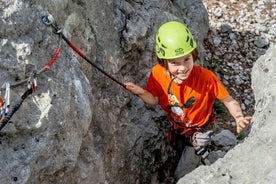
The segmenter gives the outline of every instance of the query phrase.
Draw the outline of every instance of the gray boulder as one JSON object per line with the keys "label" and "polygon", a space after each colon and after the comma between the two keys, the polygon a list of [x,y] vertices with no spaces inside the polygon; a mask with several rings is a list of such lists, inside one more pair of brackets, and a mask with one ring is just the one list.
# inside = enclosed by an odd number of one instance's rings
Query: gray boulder
{"label": "gray boulder", "polygon": [[252,72],[252,87],[254,91],[256,104],[255,107],[255,111],[252,122],[252,126],[250,134],[244,141],[245,142],[239,144],[231,150],[223,157],[210,166],[201,166],[178,181],[178,184],[190,183],[199,184],[227,183],[240,184],[248,184],[257,183],[261,184],[276,183],[275,173],[276,163],[276,132],[275,134],[276,124],[275,122],[276,114],[275,110],[276,106],[276,99],[275,101],[276,93],[276,67],[274,62],[276,57],[276,45],[271,45],[271,46],[264,55],[260,57],[254,65]]}

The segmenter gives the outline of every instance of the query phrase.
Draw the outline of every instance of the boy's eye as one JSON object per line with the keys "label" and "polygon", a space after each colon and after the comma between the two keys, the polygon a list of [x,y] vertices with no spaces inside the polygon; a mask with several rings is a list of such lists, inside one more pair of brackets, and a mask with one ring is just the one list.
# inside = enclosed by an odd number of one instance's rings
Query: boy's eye
{"label": "boy's eye", "polygon": [[171,61],[170,63],[171,65],[175,65],[175,66],[180,64],[180,63],[175,61]]}

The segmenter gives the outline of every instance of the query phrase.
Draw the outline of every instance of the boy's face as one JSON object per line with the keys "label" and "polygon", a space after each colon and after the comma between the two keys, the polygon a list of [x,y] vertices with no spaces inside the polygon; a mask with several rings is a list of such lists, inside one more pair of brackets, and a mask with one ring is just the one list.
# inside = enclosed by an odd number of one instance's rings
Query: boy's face
{"label": "boy's face", "polygon": [[173,59],[168,60],[168,69],[171,74],[175,77],[176,77],[176,81],[177,83],[181,83],[188,78],[188,77],[191,72],[194,65],[194,62],[192,54],[188,54],[188,55],[183,56],[179,58]]}

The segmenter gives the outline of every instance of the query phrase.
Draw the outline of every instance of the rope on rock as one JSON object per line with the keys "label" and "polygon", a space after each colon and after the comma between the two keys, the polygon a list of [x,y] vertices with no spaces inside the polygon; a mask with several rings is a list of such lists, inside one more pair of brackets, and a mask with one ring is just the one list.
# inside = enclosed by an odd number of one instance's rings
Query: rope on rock
{"label": "rope on rock", "polygon": [[[58,47],[49,62],[42,68],[38,71],[36,70],[32,71],[30,77],[21,81],[18,82],[11,85],[9,83],[5,83],[5,88],[0,88],[0,90],[6,89],[6,93],[4,99],[0,98],[0,132],[4,127],[10,120],[14,114],[21,106],[26,98],[37,90],[37,76],[41,74],[43,72],[48,69],[50,69],[53,64],[57,59],[61,51],[61,39],[63,39],[67,44],[69,46],[80,56],[86,61],[106,76],[108,77],[118,84],[125,88],[126,86],[115,78],[99,67],[85,56],[77,47],[75,47],[73,43],[68,40],[62,32],[62,30],[57,24],[52,15],[48,15],[42,16],[41,20],[45,25],[50,26],[54,29],[55,33],[59,35],[59,40]],[[27,82],[28,83],[27,88],[25,91],[15,103],[12,107],[10,111],[9,112],[10,102],[10,87],[15,87]]]}
{"label": "rope on rock", "polygon": [[125,84],[122,83],[102,69],[93,62],[86,57],[77,47],[75,47],[73,43],[69,41],[62,32],[62,30],[57,24],[52,15],[48,14],[50,15],[43,15],[41,19],[44,24],[53,28],[56,33],[57,34],[61,35],[62,38],[75,52],[86,61],[106,76],[108,77],[115,82],[125,88],[126,87]]}
{"label": "rope on rock", "polygon": [[10,112],[9,110],[10,102],[10,86],[12,86],[8,83],[6,83],[6,92],[4,100],[0,97],[1,102],[0,107],[1,112],[0,121],[0,132],[4,127],[10,120],[14,114],[20,107],[25,99],[30,95],[37,90],[37,76],[44,72],[46,70],[51,68],[51,67],[57,59],[61,51],[61,37],[60,35],[59,40],[58,47],[49,62],[43,67],[38,71],[36,69],[32,71],[29,78],[12,85],[14,87],[22,84],[26,82],[27,82],[27,88],[25,91],[15,103],[12,108]]}

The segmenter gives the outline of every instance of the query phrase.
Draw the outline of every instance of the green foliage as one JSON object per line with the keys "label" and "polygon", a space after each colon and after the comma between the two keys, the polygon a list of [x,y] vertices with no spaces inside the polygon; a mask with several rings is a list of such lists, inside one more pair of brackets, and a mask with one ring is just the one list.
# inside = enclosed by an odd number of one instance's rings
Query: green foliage
{"label": "green foliage", "polygon": [[215,68],[215,64],[214,63],[210,63],[207,65],[207,69],[208,69],[213,71]]}
{"label": "green foliage", "polygon": [[213,107],[215,110],[217,114],[222,115],[226,114],[225,109],[222,103],[223,102],[221,102],[217,100],[216,100],[213,106]]}
{"label": "green foliage", "polygon": [[237,137],[238,140],[242,140],[245,139],[246,135],[245,134],[241,132]]}

